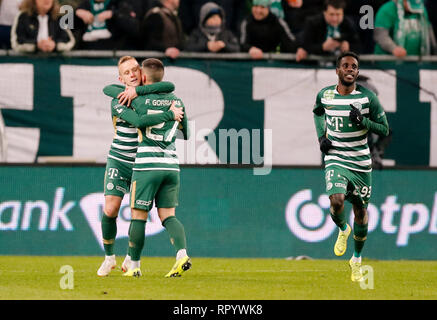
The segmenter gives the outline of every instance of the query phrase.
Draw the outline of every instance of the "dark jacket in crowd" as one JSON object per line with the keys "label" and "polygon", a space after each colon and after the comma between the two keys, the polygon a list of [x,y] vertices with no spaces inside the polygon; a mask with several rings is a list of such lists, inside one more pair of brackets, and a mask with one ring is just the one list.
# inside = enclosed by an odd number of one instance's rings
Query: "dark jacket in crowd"
{"label": "dark jacket in crowd", "polygon": [[152,7],[146,14],[141,29],[141,41],[145,50],[165,51],[168,47],[175,47],[181,50],[184,48],[184,43],[185,37],[182,29],[182,25],[180,20],[176,13],[164,7],[160,2],[156,2],[156,6]]}
{"label": "dark jacket in crowd", "polygon": [[[328,25],[325,20],[323,13],[310,17],[306,21],[303,33],[301,46],[309,53],[319,55],[330,54],[322,50],[322,44],[326,41]],[[350,50],[359,53],[360,51],[360,40],[357,31],[349,18],[345,16],[343,21],[339,26],[340,38],[337,40],[341,41],[345,40],[349,42]]]}
{"label": "dark jacket in crowd", "polygon": [[432,25],[435,37],[437,38],[437,1],[433,0],[426,0],[425,3],[429,18],[430,21]]}
{"label": "dark jacket in crowd", "polygon": [[295,8],[288,5],[287,0],[282,0],[281,4],[283,8],[284,14],[284,20],[286,21],[290,28],[295,34],[299,33],[303,31],[306,18],[317,14],[323,11],[324,0],[304,0],[302,6],[299,8]]}
{"label": "dark jacket in crowd", "polygon": [[[231,31],[226,29],[225,24],[225,13],[221,7],[214,3],[210,2],[201,7],[200,14],[200,18],[199,27],[192,32],[186,44],[185,51],[200,52],[210,52],[207,45],[209,41],[218,41],[220,40],[224,42],[226,46],[217,53],[224,53],[239,52],[239,45],[238,40]],[[207,18],[212,14],[217,12],[221,16],[222,22],[221,27],[211,29],[206,26],[205,25]]]}
{"label": "dark jacket in crowd", "polygon": [[118,42],[120,43],[119,47],[123,49],[133,49],[137,50],[141,49],[140,38],[141,24],[148,9],[148,5],[147,1],[141,0],[124,0],[118,2],[113,14],[113,24],[118,34]]}
{"label": "dark jacket in crowd", "polygon": [[[39,22],[36,14],[29,16],[26,12],[21,12],[16,18],[11,30],[11,45],[14,50],[20,52],[38,52],[37,41],[39,26]],[[59,19],[53,19],[49,13],[48,16],[48,34],[56,44],[55,51],[69,51],[75,46],[75,40],[70,30],[65,30],[60,27]]]}
{"label": "dark jacket in crowd", "polygon": [[260,49],[264,52],[276,52],[277,47],[280,46],[280,52],[296,52],[297,48],[297,43],[295,37],[284,20],[276,17],[273,13],[269,12],[268,16],[264,19],[260,21],[255,20],[252,14],[242,21],[241,28],[240,39],[241,51],[248,52],[251,47],[254,46]]}

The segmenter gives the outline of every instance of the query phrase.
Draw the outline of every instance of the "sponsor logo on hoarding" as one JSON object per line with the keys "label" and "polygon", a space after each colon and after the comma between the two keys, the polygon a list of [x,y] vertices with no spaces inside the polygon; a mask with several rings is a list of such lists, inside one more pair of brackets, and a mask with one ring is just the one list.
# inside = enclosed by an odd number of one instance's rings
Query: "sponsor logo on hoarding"
{"label": "sponsor logo on hoarding", "polygon": [[[104,201],[104,197],[103,193],[91,193],[82,198],[79,203],[81,209],[99,245],[103,248],[101,224],[101,218],[103,213]],[[125,195],[122,202],[117,220],[117,232],[116,239],[121,238],[127,238],[131,217],[131,210],[129,204],[129,195]],[[146,225],[146,236],[151,236],[162,232],[164,229],[159,218],[156,207],[154,207],[149,213]]]}
{"label": "sponsor logo on hoarding", "polygon": [[[398,203],[396,195],[390,195],[386,196],[385,201],[378,206],[369,202],[368,211],[369,219],[368,232],[370,233],[380,228],[383,233],[388,234],[397,234],[396,239],[396,244],[398,247],[407,246],[411,237],[415,234],[426,231],[430,234],[437,234],[437,191],[434,197],[434,202],[432,208],[428,208],[424,203],[408,203],[402,204]],[[308,242],[319,242],[328,239],[332,234],[336,228],[336,226],[329,217],[329,210],[330,204],[329,197],[325,194],[320,195],[317,199],[313,200],[313,194],[311,189],[304,189],[292,195],[287,204],[285,211],[285,219],[289,229],[298,239]],[[398,225],[393,224],[396,213],[401,216]],[[352,227],[354,215],[351,211],[349,223]]]}
{"label": "sponsor logo on hoarding", "polygon": [[68,216],[69,211],[76,205],[76,201],[69,201],[64,204],[64,198],[65,188],[60,187],[56,189],[52,204],[43,200],[28,201],[24,202],[17,200],[11,200],[0,203],[0,230],[29,230],[31,221],[32,213],[40,211],[38,229],[40,231],[44,231],[48,230],[52,231],[56,231],[62,227],[64,230],[71,231],[74,229],[72,224]]}
{"label": "sponsor logo on hoarding", "polygon": [[[74,231],[75,229],[68,215],[78,204],[95,237],[98,244],[103,248],[101,228],[101,220],[105,200],[103,193],[91,193],[81,198],[80,201],[64,201],[65,188],[60,187],[55,190],[53,202],[42,200],[23,201],[15,200],[11,200],[0,203],[0,230],[25,231],[29,230],[31,226],[31,220],[38,218],[38,231]],[[124,238],[128,237],[128,232],[131,216],[131,211],[129,205],[129,196],[125,195],[121,205],[117,222],[117,238]],[[158,216],[156,208],[153,208],[149,213],[148,222],[146,225],[146,236],[151,236],[162,232],[164,229]],[[36,213],[40,215],[33,215]]]}

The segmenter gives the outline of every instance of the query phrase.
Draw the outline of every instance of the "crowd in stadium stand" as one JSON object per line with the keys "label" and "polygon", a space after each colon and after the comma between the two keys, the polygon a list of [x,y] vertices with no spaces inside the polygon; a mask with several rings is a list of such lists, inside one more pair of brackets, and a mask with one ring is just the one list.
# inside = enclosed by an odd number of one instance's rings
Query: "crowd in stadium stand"
{"label": "crowd in stadium stand", "polygon": [[[310,54],[321,55],[336,55],[341,52],[350,50],[363,54],[390,54],[399,58],[409,55],[426,55],[437,54],[436,38],[437,28],[437,1],[433,0],[5,0],[4,0],[0,0],[0,48],[24,52],[56,52],[72,50],[148,50],[164,52],[166,56],[175,59],[182,52],[212,52],[223,53],[246,52],[254,59],[262,59],[265,53],[296,53],[296,61],[305,60]],[[70,30],[61,28],[59,22],[61,18],[59,7],[66,4],[74,8],[74,28]],[[374,10],[374,16],[365,16],[369,11],[361,11],[366,4]]]}

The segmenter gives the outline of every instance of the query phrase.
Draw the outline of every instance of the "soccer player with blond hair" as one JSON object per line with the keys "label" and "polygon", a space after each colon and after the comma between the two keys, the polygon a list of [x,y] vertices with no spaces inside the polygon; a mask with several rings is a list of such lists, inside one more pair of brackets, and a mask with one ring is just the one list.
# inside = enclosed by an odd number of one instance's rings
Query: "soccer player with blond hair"
{"label": "soccer player with blond hair", "polygon": [[[114,246],[117,230],[116,221],[124,194],[129,192],[130,188],[133,166],[138,145],[138,136],[137,127],[144,127],[151,126],[168,121],[181,121],[183,113],[181,109],[172,107],[166,112],[160,114],[146,115],[140,118],[134,110],[126,108],[119,104],[117,99],[112,99],[111,106],[112,120],[114,128],[114,135],[107,159],[104,182],[104,189],[105,201],[101,223],[105,259],[96,273],[100,276],[107,276],[116,265],[116,261],[114,251]],[[119,77],[119,81],[128,88],[132,88],[142,94],[157,93],[168,93],[174,91],[174,84],[167,82],[162,82],[144,86],[140,86],[142,79],[141,69],[136,59],[130,56],[125,56],[120,58],[118,63]],[[131,257],[127,255],[122,265],[122,269],[128,269]],[[120,90],[124,90],[124,86],[120,86]]]}

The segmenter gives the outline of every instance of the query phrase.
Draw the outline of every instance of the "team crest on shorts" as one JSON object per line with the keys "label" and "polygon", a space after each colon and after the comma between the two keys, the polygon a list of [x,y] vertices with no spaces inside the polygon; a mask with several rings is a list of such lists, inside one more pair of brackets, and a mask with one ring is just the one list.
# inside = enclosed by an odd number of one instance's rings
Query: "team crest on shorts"
{"label": "team crest on shorts", "polygon": [[330,181],[327,185],[326,190],[327,188],[327,191],[331,190],[333,186],[333,185]]}
{"label": "team crest on shorts", "polygon": [[109,190],[113,190],[114,186],[114,184],[110,182],[110,183],[107,184],[107,189]]}

